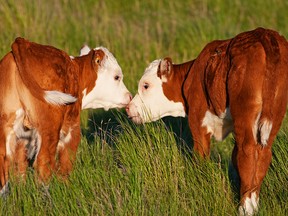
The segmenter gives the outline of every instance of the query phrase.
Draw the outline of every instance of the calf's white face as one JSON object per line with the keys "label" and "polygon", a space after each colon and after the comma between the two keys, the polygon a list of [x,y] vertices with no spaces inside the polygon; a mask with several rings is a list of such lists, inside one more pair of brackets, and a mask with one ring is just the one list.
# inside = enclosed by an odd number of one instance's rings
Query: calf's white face
{"label": "calf's white face", "polygon": [[176,117],[178,116],[185,117],[185,111],[182,102],[175,102],[168,99],[163,92],[162,83],[167,81],[166,76],[157,77],[158,66],[166,62],[159,60],[155,60],[147,67],[142,77],[139,82],[138,87],[138,92],[126,108],[126,111],[129,117],[137,124],[154,121],[166,116],[172,116]]}
{"label": "calf's white face", "polygon": [[[121,69],[119,65],[113,55],[107,49],[103,47],[99,47],[94,50],[102,50],[105,54],[105,55],[99,67],[97,75],[97,79],[94,88],[88,94],[86,89],[84,89],[83,94],[82,105],[82,109],[86,109],[90,108],[94,109],[99,108],[103,108],[107,110],[111,108],[121,108],[126,106],[130,102],[132,97],[130,93],[127,89],[123,82],[123,74]],[[81,49],[80,55],[84,55],[86,54],[91,50],[86,46]]]}

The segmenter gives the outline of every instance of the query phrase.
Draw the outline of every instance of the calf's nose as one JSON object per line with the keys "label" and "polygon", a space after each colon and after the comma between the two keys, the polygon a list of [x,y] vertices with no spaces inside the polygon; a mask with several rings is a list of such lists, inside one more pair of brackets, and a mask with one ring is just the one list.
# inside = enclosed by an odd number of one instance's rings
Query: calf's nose
{"label": "calf's nose", "polygon": [[125,109],[127,114],[129,114],[129,104],[128,104]]}
{"label": "calf's nose", "polygon": [[133,111],[133,107],[131,106],[134,106],[130,103],[126,106],[125,110],[129,118],[132,114],[131,112]]}
{"label": "calf's nose", "polygon": [[133,96],[130,92],[128,93],[126,94],[128,94],[129,102],[132,100]]}

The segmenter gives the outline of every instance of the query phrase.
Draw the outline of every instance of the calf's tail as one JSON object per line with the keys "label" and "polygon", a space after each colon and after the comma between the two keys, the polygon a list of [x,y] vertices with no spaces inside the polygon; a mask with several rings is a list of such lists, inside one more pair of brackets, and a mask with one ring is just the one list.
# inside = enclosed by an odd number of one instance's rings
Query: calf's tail
{"label": "calf's tail", "polygon": [[27,55],[25,58],[25,51],[27,47],[28,45],[29,47],[29,42],[22,38],[16,38],[15,42],[12,45],[12,53],[14,57],[18,70],[20,77],[24,84],[34,97],[44,102],[47,102],[54,105],[65,105],[73,103],[78,99],[69,94],[54,90],[52,91],[42,89],[34,78],[33,74],[29,73],[29,68],[33,68],[33,65],[28,64],[30,63],[24,62],[28,59]]}

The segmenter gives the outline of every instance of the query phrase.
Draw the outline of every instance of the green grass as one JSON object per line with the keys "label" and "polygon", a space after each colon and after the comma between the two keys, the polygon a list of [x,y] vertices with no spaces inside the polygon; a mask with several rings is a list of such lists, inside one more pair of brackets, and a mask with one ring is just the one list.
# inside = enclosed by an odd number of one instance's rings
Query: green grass
{"label": "green grass", "polygon": [[[222,142],[212,142],[211,160],[205,161],[192,158],[189,129],[185,119],[166,118],[162,121],[142,126],[133,125],[123,114],[114,111],[83,111],[82,116],[82,128],[83,136],[77,155],[77,160],[68,182],[64,183],[53,177],[48,189],[37,183],[33,169],[29,169],[26,183],[19,182],[11,175],[11,193],[4,199],[0,200],[0,215],[237,215],[238,193],[231,180],[234,172],[229,163],[233,146],[232,135]],[[68,0],[34,1],[29,0],[17,1],[0,1],[0,58],[10,51],[10,45],[18,35],[32,41],[52,45],[65,51],[71,55],[78,55],[79,49],[86,42],[90,47],[105,46],[114,54],[123,70],[125,83],[134,95],[137,89],[137,83],[148,63],[155,59],[170,56],[176,64],[196,57],[205,44],[212,40],[230,38],[243,31],[250,30],[260,26],[275,29],[288,38],[288,22],[287,18],[288,2],[284,0],[242,1],[219,0],[161,1],[98,1],[90,0],[84,1]],[[264,181],[261,194],[259,215],[287,215],[288,179],[287,163],[288,159],[288,119],[287,116],[274,143],[272,164]]]}

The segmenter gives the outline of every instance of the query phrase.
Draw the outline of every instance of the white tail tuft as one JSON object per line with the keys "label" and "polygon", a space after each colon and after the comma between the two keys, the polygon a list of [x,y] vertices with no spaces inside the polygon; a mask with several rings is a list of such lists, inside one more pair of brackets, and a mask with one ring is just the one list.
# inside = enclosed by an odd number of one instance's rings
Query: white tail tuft
{"label": "white tail tuft", "polygon": [[47,102],[54,105],[65,105],[73,103],[78,99],[69,94],[64,93],[57,91],[45,91],[45,95],[44,97]]}

